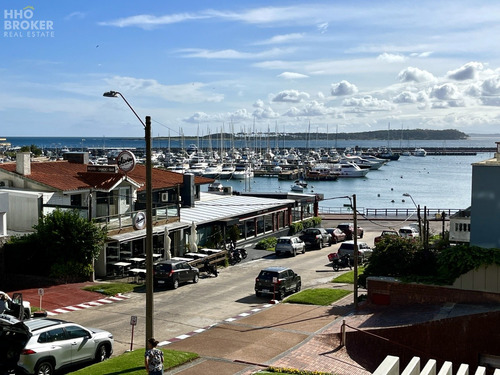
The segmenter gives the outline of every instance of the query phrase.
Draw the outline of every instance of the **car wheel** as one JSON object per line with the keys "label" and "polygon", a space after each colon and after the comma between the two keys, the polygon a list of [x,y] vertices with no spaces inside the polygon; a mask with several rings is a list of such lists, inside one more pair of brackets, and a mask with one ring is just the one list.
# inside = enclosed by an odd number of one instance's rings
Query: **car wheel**
{"label": "car wheel", "polygon": [[107,346],[103,344],[101,345],[100,345],[96,351],[95,356],[95,361],[98,362],[102,362],[106,360],[109,357],[108,350],[106,347]]}
{"label": "car wheel", "polygon": [[333,244],[337,244],[338,242],[338,238],[337,237],[333,237],[332,242]]}
{"label": "car wheel", "polygon": [[299,283],[301,282],[297,283],[295,290],[296,293],[300,291],[301,289],[301,283]]}
{"label": "car wheel", "polygon": [[296,255],[296,249],[293,249],[293,250],[292,254],[294,258]]}
{"label": "car wheel", "polygon": [[199,277],[198,273],[196,273],[193,278],[193,283],[198,283],[199,279]]}
{"label": "car wheel", "polygon": [[54,373],[54,368],[51,362],[49,362],[45,361],[38,364],[36,368],[35,375],[53,375]]}
{"label": "car wheel", "polygon": [[302,254],[305,254],[306,251],[305,246],[302,248]]}
{"label": "car wheel", "polygon": [[317,248],[322,249],[324,245],[322,240],[320,240],[319,245],[319,247]]}
{"label": "car wheel", "polygon": [[174,279],[172,283],[172,285],[173,289],[177,289],[179,286],[179,281],[178,279]]}
{"label": "car wheel", "polygon": [[255,292],[256,296],[257,297],[261,297],[262,295],[262,293],[257,291]]}
{"label": "car wheel", "polygon": [[280,289],[276,294],[275,297],[277,300],[281,300],[283,299],[285,295],[285,291],[284,289]]}

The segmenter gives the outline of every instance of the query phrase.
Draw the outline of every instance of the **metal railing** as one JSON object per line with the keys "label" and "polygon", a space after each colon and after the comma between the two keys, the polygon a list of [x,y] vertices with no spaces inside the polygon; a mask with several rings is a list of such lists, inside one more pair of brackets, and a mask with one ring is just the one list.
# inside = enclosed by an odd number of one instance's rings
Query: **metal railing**
{"label": "metal railing", "polygon": [[[104,216],[94,218],[95,222],[100,226],[106,226],[108,230],[122,229],[128,227],[133,226],[135,217],[139,212],[143,212],[143,210],[136,211],[131,211],[123,214]],[[162,220],[166,220],[170,218],[179,216],[178,207],[175,203],[170,205],[155,207],[153,209],[153,215],[152,220],[153,222]]]}
{"label": "metal railing", "polygon": [[[405,218],[413,216],[413,217],[417,218],[417,212],[416,208],[358,208],[357,209],[359,215],[371,218]],[[441,219],[443,211],[447,218],[459,211],[459,209],[439,208],[428,208],[424,211],[421,207],[421,217],[426,216],[428,220],[435,219]],[[319,207],[319,214],[329,215],[343,215],[352,214],[352,210],[346,207]]]}

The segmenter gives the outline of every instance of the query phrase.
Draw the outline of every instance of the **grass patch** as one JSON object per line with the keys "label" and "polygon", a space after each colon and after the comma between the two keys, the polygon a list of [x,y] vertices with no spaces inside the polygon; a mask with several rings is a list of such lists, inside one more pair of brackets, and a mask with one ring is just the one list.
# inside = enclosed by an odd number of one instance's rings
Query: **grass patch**
{"label": "grass patch", "polygon": [[310,289],[304,290],[291,296],[287,298],[282,302],[286,303],[290,303],[307,304],[316,305],[327,306],[349,294],[353,292],[348,290],[338,289],[334,289],[319,288],[315,289]]}
{"label": "grass patch", "polygon": [[[345,273],[341,275],[340,275],[332,280],[333,283],[343,283],[354,284],[354,271],[352,270],[350,271]],[[358,267],[358,276],[364,273],[364,267]]]}
{"label": "grass patch", "polygon": [[121,283],[100,283],[100,284],[84,287],[83,289],[88,291],[97,292],[109,296],[114,296],[120,293],[128,293],[133,291],[137,288],[141,288],[144,286],[139,286],[135,284]]}
{"label": "grass patch", "polygon": [[[124,353],[124,354],[110,359],[106,361],[92,365],[71,373],[69,374],[78,375],[85,375],[89,374],[96,375],[122,374],[133,375],[145,375],[144,358],[145,349],[138,349],[131,352]],[[167,370],[193,360],[199,357],[198,354],[194,353],[170,350],[163,349],[159,348],[164,352],[164,368]]]}

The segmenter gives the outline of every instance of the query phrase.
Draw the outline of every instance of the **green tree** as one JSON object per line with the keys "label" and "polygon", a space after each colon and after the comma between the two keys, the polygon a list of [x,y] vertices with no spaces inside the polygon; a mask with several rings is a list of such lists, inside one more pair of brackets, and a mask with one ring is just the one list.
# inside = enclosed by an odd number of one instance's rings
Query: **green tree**
{"label": "green tree", "polygon": [[[89,277],[93,271],[92,265],[102,249],[106,238],[106,229],[98,227],[95,223],[82,218],[76,210],[64,211],[58,209],[40,218],[38,224],[34,226],[35,233],[25,237],[11,240],[6,249],[10,253],[10,259],[19,258],[21,250],[23,259],[29,259],[34,266],[30,271],[38,275],[49,276],[68,281],[74,281]],[[26,263],[23,261],[18,259],[18,263]]]}
{"label": "green tree", "polygon": [[36,157],[40,156],[42,154],[42,150],[37,146],[33,144],[30,146],[22,146],[20,150],[22,152],[30,152]]}

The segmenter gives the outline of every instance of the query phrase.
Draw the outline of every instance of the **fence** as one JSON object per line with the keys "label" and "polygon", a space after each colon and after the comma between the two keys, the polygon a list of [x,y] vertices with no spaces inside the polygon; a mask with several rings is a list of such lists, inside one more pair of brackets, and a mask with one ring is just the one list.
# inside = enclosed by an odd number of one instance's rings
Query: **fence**
{"label": "fence", "polygon": [[[386,218],[390,219],[393,218],[405,218],[412,217],[417,218],[417,210],[414,208],[362,208],[358,207],[357,209],[358,215],[374,219],[379,218],[379,219]],[[443,212],[445,213],[445,217],[447,218],[459,211],[459,209],[439,208],[428,208],[424,211],[423,207],[420,212],[422,219],[425,215],[428,220],[436,219],[441,221]],[[319,207],[319,215],[341,215],[352,214],[352,210],[347,207],[338,207],[334,208],[328,207]]]}

